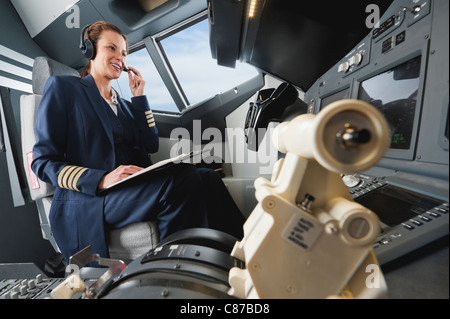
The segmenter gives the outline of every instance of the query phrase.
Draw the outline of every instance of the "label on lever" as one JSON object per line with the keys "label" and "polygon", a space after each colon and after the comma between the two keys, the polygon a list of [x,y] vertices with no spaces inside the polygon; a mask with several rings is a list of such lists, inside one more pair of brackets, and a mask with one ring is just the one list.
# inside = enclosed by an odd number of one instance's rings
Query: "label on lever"
{"label": "label on lever", "polygon": [[308,218],[305,216],[301,216],[295,215],[290,221],[287,225],[282,235],[282,237],[294,244],[298,246],[307,251],[310,250],[319,237],[323,229],[322,225],[314,219]]}

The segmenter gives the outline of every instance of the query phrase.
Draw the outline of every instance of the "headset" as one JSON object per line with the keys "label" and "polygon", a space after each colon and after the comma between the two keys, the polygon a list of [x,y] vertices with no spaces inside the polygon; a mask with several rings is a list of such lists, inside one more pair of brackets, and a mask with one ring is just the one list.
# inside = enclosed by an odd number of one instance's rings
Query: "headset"
{"label": "headset", "polygon": [[83,54],[86,58],[90,60],[94,59],[96,55],[96,51],[95,46],[89,38],[89,35],[86,40],[84,40],[84,36],[87,30],[91,25],[89,24],[84,27],[81,32],[80,44],[80,48]]}
{"label": "headset", "polygon": [[[92,60],[95,58],[96,54],[96,50],[95,46],[89,38],[89,35],[86,40],[84,40],[84,36],[87,30],[91,25],[89,24],[83,28],[81,32],[80,43],[80,48],[83,54],[87,59]],[[125,66],[124,67],[123,71],[127,72],[131,72],[131,70]]]}

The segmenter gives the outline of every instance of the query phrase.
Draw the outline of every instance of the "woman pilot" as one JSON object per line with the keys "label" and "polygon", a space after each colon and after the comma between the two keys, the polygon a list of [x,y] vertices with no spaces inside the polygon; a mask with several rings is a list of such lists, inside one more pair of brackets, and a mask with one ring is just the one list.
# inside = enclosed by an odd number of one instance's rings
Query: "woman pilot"
{"label": "woman pilot", "polygon": [[128,51],[127,38],[117,27],[109,23],[101,21],[93,24],[83,30],[84,52],[90,59],[80,77],[70,76],[53,76],[47,81],[37,113],[35,129],[37,140],[33,150],[34,154],[32,169],[40,179],[56,187],[50,211],[50,224],[57,243],[67,262],[69,257],[87,246],[92,244],[93,252],[105,257],[109,255],[104,231],[123,227],[132,223],[150,220],[157,220],[161,239],[179,230],[196,227],[208,227],[226,232],[238,238],[242,238],[244,218],[235,204],[219,176],[213,170],[197,168],[193,165],[181,164],[150,174],[107,192],[100,191],[151,164],[148,155],[159,150],[158,131],[144,91],[145,82],[137,69],[130,67],[128,72],[129,84],[133,96],[131,102],[121,99],[111,86],[111,80],[118,79],[125,67],[125,61]]}

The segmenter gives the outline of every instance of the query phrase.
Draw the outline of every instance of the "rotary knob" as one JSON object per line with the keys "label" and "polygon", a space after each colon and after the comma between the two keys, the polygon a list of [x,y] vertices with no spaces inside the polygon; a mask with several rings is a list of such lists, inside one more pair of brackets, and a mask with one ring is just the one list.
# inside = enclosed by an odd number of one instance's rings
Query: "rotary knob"
{"label": "rotary knob", "polygon": [[361,179],[353,175],[344,175],[342,178],[343,181],[346,186],[349,187],[349,188],[358,186],[361,182]]}

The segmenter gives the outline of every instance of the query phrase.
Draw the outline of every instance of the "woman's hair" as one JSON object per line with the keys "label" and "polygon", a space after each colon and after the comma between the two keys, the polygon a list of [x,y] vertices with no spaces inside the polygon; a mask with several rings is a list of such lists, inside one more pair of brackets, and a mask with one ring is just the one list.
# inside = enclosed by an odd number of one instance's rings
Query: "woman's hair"
{"label": "woman's hair", "polygon": [[[116,32],[121,35],[125,39],[126,45],[126,50],[128,55],[128,45],[127,36],[116,26],[108,22],[103,21],[99,21],[89,26],[84,35],[83,42],[89,38],[96,50],[98,48],[97,45],[103,31],[107,31],[107,30]],[[81,73],[82,78],[86,76],[90,73],[91,65],[91,61],[89,61],[83,69]]]}

